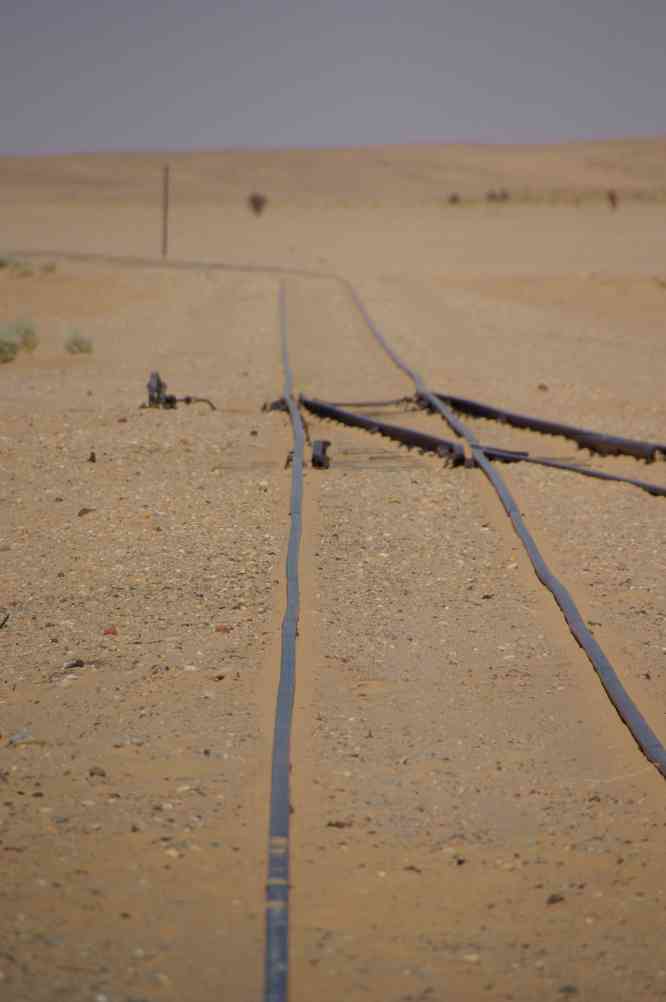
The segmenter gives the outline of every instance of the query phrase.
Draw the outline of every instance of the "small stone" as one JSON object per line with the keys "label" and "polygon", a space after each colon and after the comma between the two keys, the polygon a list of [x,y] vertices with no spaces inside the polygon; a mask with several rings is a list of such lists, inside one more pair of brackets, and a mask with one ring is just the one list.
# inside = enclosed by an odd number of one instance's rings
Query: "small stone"
{"label": "small stone", "polygon": [[114,636],[118,634],[118,630],[115,625],[111,625],[103,630],[103,636]]}
{"label": "small stone", "polygon": [[556,893],[551,893],[548,897],[546,901],[546,905],[552,905],[563,902],[565,899],[563,895]]}
{"label": "small stone", "polygon": [[463,955],[464,960],[469,963],[479,963],[480,959],[480,954],[471,952]]}
{"label": "small stone", "polygon": [[80,508],[78,512],[78,517],[82,517],[88,514],[95,512],[96,509],[83,506],[85,507]]}
{"label": "small stone", "polygon": [[28,728],[22,728],[9,738],[8,744],[14,746],[23,743],[30,742],[32,739],[32,734]]}
{"label": "small stone", "polygon": [[63,667],[64,670],[68,670],[70,669],[84,667],[84,661],[78,657],[74,659],[70,659],[64,662]]}
{"label": "small stone", "polygon": [[101,767],[96,765],[89,768],[89,777],[96,777],[105,778],[107,774],[105,770]]}

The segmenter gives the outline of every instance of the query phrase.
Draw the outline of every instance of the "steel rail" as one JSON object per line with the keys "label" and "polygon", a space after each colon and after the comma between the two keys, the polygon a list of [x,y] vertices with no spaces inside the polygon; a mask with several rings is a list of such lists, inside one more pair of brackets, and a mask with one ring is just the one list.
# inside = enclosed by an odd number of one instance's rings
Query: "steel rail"
{"label": "steel rail", "polygon": [[409,448],[413,447],[432,452],[448,460],[453,466],[462,465],[465,460],[464,450],[456,443],[446,439],[430,435],[411,429],[405,428],[355,414],[331,404],[301,395],[299,400],[307,410],[321,417],[332,419],[349,426],[360,427],[372,433],[377,433],[397,441]]}
{"label": "steel rail", "polygon": [[369,331],[396,366],[411,379],[419,396],[428,401],[456,433],[465,440],[477,465],[481,468],[496,492],[531,562],[538,579],[551,592],[565,619],[574,638],[587,655],[617,713],[626,725],[641,750],[648,760],[653,763],[662,776],[666,779],[666,749],[649,725],[625,689],[606,655],[586,625],[568,590],[552,572],[540,552],[520,513],[519,509],[506,483],[487,457],[475,434],[464,425],[449,406],[427,388],[421,376],[406,364],[390,345],[373,320],[353,285],[346,280],[342,280]]}
{"label": "steel rail", "polygon": [[286,1002],[288,995],[289,919],[290,742],[295,689],[296,643],[300,605],[298,564],[302,529],[303,468],[305,435],[302,421],[293,396],[293,377],[288,356],[286,298],[284,284],[280,284],[279,313],[282,361],[284,373],[284,398],[290,417],[293,435],[293,451],[291,493],[291,522],[286,561],[286,608],[282,623],[280,676],[277,695],[272,757],[266,902],[266,926],[264,1002]]}
{"label": "steel rail", "polygon": [[[465,463],[464,451],[456,443],[412,429],[394,425],[348,411],[339,404],[301,396],[299,400],[307,410],[322,417],[337,421],[348,426],[360,427],[372,433],[377,433],[397,441],[409,448],[414,447],[448,458],[453,467]],[[666,488],[650,482],[584,467],[564,461],[547,457],[532,457],[527,451],[512,450],[486,445],[478,445],[487,457],[495,461],[509,463],[525,463],[552,468],[610,482],[617,482],[638,488],[654,496],[666,497]],[[468,460],[467,464],[475,465],[474,460]],[[371,406],[368,401],[364,406]]]}
{"label": "steel rail", "polygon": [[611,482],[617,482],[638,488],[655,497],[661,496],[666,498],[666,487],[638,479],[585,467],[565,461],[547,457],[534,457],[526,453],[513,453],[509,451],[487,446],[482,446],[484,452],[491,458],[506,462],[522,462],[575,473],[585,476]]}
{"label": "steel rail", "polygon": [[449,405],[427,389],[421,377],[407,365],[390,346],[374,323],[355,288],[347,278],[337,274],[270,265],[247,265],[228,262],[190,261],[165,262],[161,259],[65,252],[54,249],[49,251],[27,250],[13,253],[27,257],[59,257],[72,260],[97,261],[141,267],[172,267],[185,269],[290,275],[306,278],[319,278],[337,281],[347,291],[371,333],[394,363],[414,384],[417,394],[430,403],[433,410],[439,412],[455,433],[466,441],[474,459],[489,479],[528,555],[538,578],[551,592],[576,640],[585,651],[612,703],[646,757],[653,763],[662,775],[666,778],[666,750],[644,719],[626,692],[608,659],[586,626],[568,591],[550,571],[522,519],[514,500],[502,478],[492,467],[477,439],[457,417]]}
{"label": "steel rail", "polygon": [[666,456],[666,444],[617,436],[504,410],[472,400],[441,393],[433,393],[437,399],[451,406],[454,410],[472,417],[482,418],[550,435],[559,436],[575,441],[579,447],[601,455],[629,455],[647,462],[652,462],[660,456]]}

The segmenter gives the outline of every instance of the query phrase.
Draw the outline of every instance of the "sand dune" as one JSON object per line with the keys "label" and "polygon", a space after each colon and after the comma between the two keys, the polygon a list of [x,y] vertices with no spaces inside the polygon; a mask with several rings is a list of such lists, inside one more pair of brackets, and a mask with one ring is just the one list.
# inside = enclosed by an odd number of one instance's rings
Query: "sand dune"
{"label": "sand dune", "polygon": [[170,163],[177,197],[193,202],[236,203],[254,189],[262,190],[276,204],[338,206],[342,204],[417,205],[442,204],[453,191],[468,199],[482,199],[488,190],[505,188],[517,199],[536,199],[598,196],[611,187],[623,195],[649,199],[666,198],[666,137],[649,139],[584,142],[547,146],[428,145],[388,146],[353,149],[80,155],[0,158],[0,198],[4,203],[49,201],[53,196],[73,202],[139,202],[159,200],[159,173],[163,164]]}

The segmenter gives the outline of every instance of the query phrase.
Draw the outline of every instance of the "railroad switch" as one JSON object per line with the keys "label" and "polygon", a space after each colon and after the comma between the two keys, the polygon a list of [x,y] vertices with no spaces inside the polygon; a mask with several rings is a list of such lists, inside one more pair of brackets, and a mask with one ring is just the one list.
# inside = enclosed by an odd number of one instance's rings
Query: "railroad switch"
{"label": "railroad switch", "polygon": [[215,405],[207,398],[193,396],[189,394],[181,397],[166,392],[167,388],[167,384],[160,376],[159,372],[152,371],[147,382],[148,398],[148,404],[141,404],[142,407],[154,408],[175,409],[180,401],[188,405],[198,402],[205,403],[213,410],[216,410]]}

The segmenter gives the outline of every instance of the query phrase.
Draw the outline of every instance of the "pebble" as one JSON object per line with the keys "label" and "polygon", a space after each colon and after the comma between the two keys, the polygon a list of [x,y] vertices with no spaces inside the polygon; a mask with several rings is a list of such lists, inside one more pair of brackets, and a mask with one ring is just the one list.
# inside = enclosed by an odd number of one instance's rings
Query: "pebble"
{"label": "pebble", "polygon": [[32,734],[28,728],[22,728],[9,738],[8,745],[16,745],[22,743],[28,742],[32,740]]}
{"label": "pebble", "polygon": [[65,661],[63,665],[63,669],[66,670],[77,668],[84,667],[84,661],[78,657],[74,659],[70,659]]}

